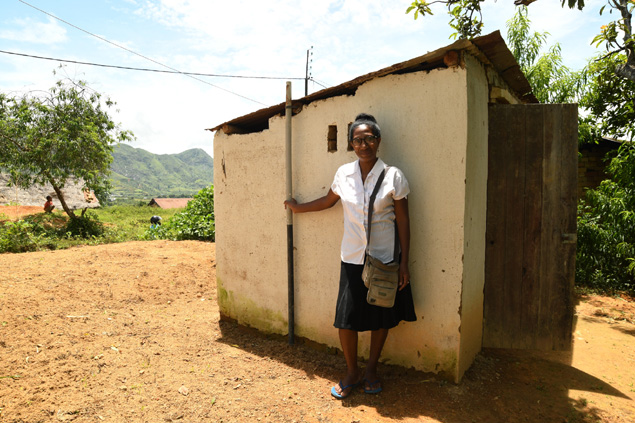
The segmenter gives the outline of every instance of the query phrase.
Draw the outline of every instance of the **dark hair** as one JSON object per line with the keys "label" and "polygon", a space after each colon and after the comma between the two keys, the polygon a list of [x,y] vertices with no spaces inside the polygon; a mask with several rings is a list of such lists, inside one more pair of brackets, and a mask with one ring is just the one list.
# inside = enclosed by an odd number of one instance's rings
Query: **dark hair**
{"label": "dark hair", "polygon": [[359,113],[351,125],[349,131],[349,141],[352,140],[354,131],[357,127],[362,125],[366,125],[370,128],[372,132],[376,137],[381,138],[381,131],[379,126],[374,116],[366,113]]}
{"label": "dark hair", "polygon": [[50,201],[52,200],[52,198],[50,195],[45,198]]}

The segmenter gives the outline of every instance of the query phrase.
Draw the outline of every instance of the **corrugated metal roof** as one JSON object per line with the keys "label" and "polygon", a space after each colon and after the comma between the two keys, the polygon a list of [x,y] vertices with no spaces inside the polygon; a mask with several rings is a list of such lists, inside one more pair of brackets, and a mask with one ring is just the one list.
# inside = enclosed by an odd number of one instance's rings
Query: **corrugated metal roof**
{"label": "corrugated metal roof", "polygon": [[148,205],[152,206],[155,205],[163,209],[180,208],[185,208],[190,200],[193,198],[153,198]]}
{"label": "corrugated metal roof", "polygon": [[[525,103],[538,103],[527,80],[509,49],[507,47],[499,31],[470,40],[461,39],[447,46],[413,59],[361,76],[337,86],[325,89],[293,101],[294,110],[318,100],[344,95],[354,95],[359,86],[372,79],[392,74],[403,74],[445,67],[444,58],[447,52],[467,50],[482,62],[493,66],[514,93]],[[214,131],[221,129],[225,132],[232,132],[243,133],[258,132],[268,128],[268,121],[272,116],[284,114],[285,102],[265,108],[221,124],[207,130]]]}

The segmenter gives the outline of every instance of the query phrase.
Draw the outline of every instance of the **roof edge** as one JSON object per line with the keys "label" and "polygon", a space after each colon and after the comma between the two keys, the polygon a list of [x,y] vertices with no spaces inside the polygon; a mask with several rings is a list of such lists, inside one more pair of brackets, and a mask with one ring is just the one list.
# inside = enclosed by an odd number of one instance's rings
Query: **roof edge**
{"label": "roof edge", "polygon": [[[498,30],[487,35],[478,37],[471,40],[460,39],[449,45],[417,57],[358,77],[333,87],[327,88],[293,101],[293,108],[296,113],[304,106],[318,100],[345,95],[354,95],[358,87],[373,79],[393,74],[409,73],[445,67],[449,67],[444,61],[446,54],[451,51],[460,51],[467,50],[483,63],[493,66],[517,97],[525,103],[538,103],[526,78]],[[271,117],[283,114],[285,110],[285,102],[277,104],[228,121],[207,130],[212,131],[222,130],[227,134],[259,132],[268,128],[268,122]]]}

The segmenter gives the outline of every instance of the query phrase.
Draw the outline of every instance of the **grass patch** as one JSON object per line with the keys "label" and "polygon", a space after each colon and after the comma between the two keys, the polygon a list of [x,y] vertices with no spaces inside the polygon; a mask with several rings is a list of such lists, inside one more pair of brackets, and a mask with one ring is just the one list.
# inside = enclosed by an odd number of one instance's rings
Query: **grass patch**
{"label": "grass patch", "polygon": [[150,227],[150,218],[154,215],[160,216],[164,222],[172,218],[175,214],[183,211],[183,208],[169,209],[161,209],[156,207],[146,206],[118,205],[96,209],[95,212],[100,221],[106,226],[106,231],[110,228],[114,228],[120,237],[123,237],[125,241],[144,239],[143,235]]}
{"label": "grass patch", "polygon": [[86,220],[80,225],[69,225],[69,217],[61,211],[56,211],[52,213],[40,213],[27,216],[15,222],[8,220],[0,221],[0,253],[10,252],[15,253],[51,249],[63,249],[79,245],[92,245],[141,240],[148,239],[144,235],[150,227],[150,218],[154,215],[160,215],[164,222],[168,221],[176,214],[185,209],[162,209],[146,206],[127,206],[117,205],[87,211],[85,216]]}

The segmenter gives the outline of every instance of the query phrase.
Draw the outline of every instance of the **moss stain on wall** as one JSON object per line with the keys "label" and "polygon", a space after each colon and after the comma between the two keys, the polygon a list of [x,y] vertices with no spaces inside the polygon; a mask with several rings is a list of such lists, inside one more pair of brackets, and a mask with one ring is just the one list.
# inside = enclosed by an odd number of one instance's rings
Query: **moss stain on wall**
{"label": "moss stain on wall", "polygon": [[235,320],[240,324],[255,328],[266,333],[286,334],[288,330],[288,321],[282,313],[262,307],[252,300],[244,296],[237,295],[232,291],[228,291],[224,288],[221,280],[217,277],[217,292],[220,314]]}
{"label": "moss stain on wall", "polygon": [[[458,357],[456,350],[443,350],[426,348],[422,351],[418,351],[418,365],[415,367],[424,371],[436,373],[438,377],[454,382],[456,381],[456,369]],[[402,363],[394,363],[398,365]]]}
{"label": "moss stain on wall", "polygon": [[221,279],[217,277],[217,299],[220,312],[221,315],[225,315],[230,316],[228,305],[232,302],[229,300],[229,294],[223,285]]}

